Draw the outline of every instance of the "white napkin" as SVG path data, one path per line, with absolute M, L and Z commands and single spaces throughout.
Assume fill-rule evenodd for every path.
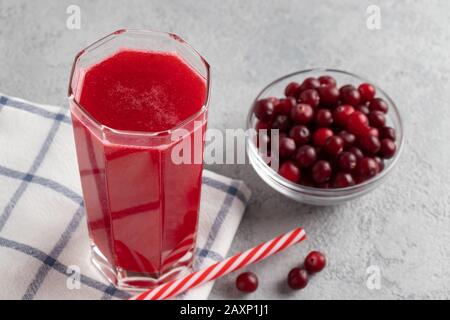
M 94 299 L 127 298 L 131 293 L 117 290 L 105 280 L 89 261 L 89 243 L 80 186 L 70 116 L 66 108 L 34 104 L 20 99 L 0 95 L 0 299 Z M 198 248 L 194 265 L 195 269 L 202 268 L 226 257 L 250 196 L 250 191 L 242 181 L 234 180 L 205 170 L 203 177 L 202 199 L 198 235 Z M 213 284 L 210 283 L 182 295 L 181 299 L 207 299 Z

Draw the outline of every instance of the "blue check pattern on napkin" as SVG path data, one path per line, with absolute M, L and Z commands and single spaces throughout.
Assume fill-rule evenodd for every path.
M 127 299 L 132 293 L 118 290 L 106 281 L 89 262 L 89 244 L 78 172 L 69 111 L 65 108 L 35 104 L 0 94 L 0 299 Z M 202 196 L 196 255 L 194 269 L 199 269 L 222 259 L 226 256 L 250 196 L 250 191 L 242 181 L 232 179 L 204 170 Z M 206 299 L 212 287 L 211 283 L 186 293 L 181 299 Z M 75 279 L 80 286 L 71 285 Z

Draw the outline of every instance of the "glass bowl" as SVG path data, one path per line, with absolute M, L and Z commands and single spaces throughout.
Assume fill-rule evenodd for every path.
M 389 106 L 389 111 L 387 114 L 387 125 L 393 127 L 396 131 L 397 136 L 396 138 L 397 150 L 395 155 L 390 159 L 385 159 L 385 167 L 383 171 L 374 177 L 362 183 L 347 188 L 324 189 L 300 185 L 292 182 L 282 177 L 268 165 L 260 155 L 255 144 L 255 140 L 248 136 L 246 140 L 246 148 L 249 161 L 259 176 L 270 186 L 277 191 L 286 196 L 299 202 L 314 205 L 334 205 L 360 197 L 370 192 L 381 185 L 392 171 L 398 161 L 403 148 L 404 141 L 402 120 L 398 109 L 390 97 L 381 89 L 376 85 L 377 96 L 385 100 Z M 253 104 L 260 99 L 268 97 L 279 97 L 283 95 L 286 85 L 293 81 L 301 83 L 306 77 L 317 77 L 324 74 L 333 76 L 336 80 L 339 86 L 346 84 L 352 84 L 356 86 L 364 82 L 373 83 L 354 74 L 344 71 L 339 70 L 318 68 L 295 72 L 282 77 L 274 81 L 265 87 L 256 97 L 249 112 L 247 119 L 247 129 L 254 128 L 257 120 L 253 112 Z

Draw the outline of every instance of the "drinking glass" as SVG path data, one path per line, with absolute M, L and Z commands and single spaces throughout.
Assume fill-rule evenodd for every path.
M 76 56 L 70 77 L 69 98 L 79 169 L 91 246 L 91 258 L 93 263 L 108 280 L 120 289 L 145 289 L 158 285 L 190 270 L 194 257 L 200 200 L 203 163 L 204 134 L 206 126 L 210 86 L 209 65 L 195 50 L 178 36 L 167 33 L 137 30 L 119 30 L 99 40 L 80 52 Z M 158 132 L 126 131 L 110 128 L 93 117 L 79 102 L 83 84 L 83 78 L 89 68 L 124 48 L 133 50 L 170 53 L 175 54 L 191 67 L 206 83 L 206 98 L 200 110 L 169 130 Z M 187 145 L 192 157 L 201 160 L 193 163 L 174 163 L 172 153 L 179 144 L 191 141 Z

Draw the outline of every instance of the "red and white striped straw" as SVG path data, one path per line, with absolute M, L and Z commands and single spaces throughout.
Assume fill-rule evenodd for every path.
M 304 240 L 306 237 L 305 231 L 301 228 L 297 228 L 289 232 L 279 236 L 269 241 L 264 242 L 253 248 L 241 253 L 239 253 L 222 261 L 216 263 L 199 271 L 194 272 L 179 279 L 174 280 L 144 292 L 133 297 L 129 300 L 164 300 L 201 285 L 221 277 L 227 274 L 250 265 L 277 253 L 291 246 Z

